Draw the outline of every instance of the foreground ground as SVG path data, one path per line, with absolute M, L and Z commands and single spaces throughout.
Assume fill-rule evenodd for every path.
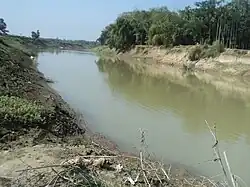
M 141 151 L 139 155 L 134 155 L 120 152 L 114 144 L 100 135 L 95 135 L 88 131 L 82 116 L 74 112 L 62 99 L 58 94 L 47 85 L 48 80 L 36 69 L 36 61 L 31 58 L 31 55 L 36 56 L 22 42 L 18 41 L 11 43 L 4 38 L 0 38 L 0 152 L 0 186 L 101 186 L 184 186 L 213 186 L 216 184 L 204 177 L 194 177 L 185 170 L 180 170 L 176 168 L 170 167 L 157 162 L 149 161 L 145 151 Z

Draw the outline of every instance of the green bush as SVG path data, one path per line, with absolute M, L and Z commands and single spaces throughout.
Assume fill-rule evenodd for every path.
M 10 96 L 0 96 L 0 118 L 6 122 L 10 121 L 17 121 L 23 123 L 39 122 L 43 121 L 43 117 L 42 117 L 46 110 L 46 108 L 33 102 L 18 97 Z
M 198 60 L 202 58 L 210 58 L 210 57 L 214 58 L 220 55 L 220 53 L 225 52 L 224 45 L 218 41 L 216 41 L 212 43 L 214 44 L 210 46 L 206 44 L 204 45 L 197 45 L 191 48 L 189 52 L 189 60 L 194 61 Z
M 152 41 L 152 45 L 154 45 L 158 46 L 163 45 L 163 37 L 161 35 L 157 34 L 153 36 Z
M 220 55 L 220 53 L 221 53 L 225 51 L 224 46 L 221 42 L 218 41 L 214 41 L 216 42 L 212 42 L 214 43 L 206 49 L 203 56 L 205 58 L 210 58 L 210 57 L 214 58 Z
M 188 60 L 194 61 L 199 60 L 202 56 L 202 52 L 203 50 L 201 46 L 199 45 L 195 45 L 197 46 L 194 46 L 190 49 L 188 58 L 190 59 Z

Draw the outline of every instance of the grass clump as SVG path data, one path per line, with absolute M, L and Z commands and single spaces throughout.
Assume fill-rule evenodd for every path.
M 205 50 L 204 57 L 205 58 L 214 58 L 220 55 L 220 53 L 224 52 L 225 51 L 224 46 L 221 42 L 217 41 L 214 41 L 216 42 L 212 42 L 214 43 L 206 49 L 208 50 Z
M 194 61 L 199 60 L 203 58 L 214 58 L 218 56 L 223 52 L 225 51 L 224 46 L 220 41 L 216 41 L 211 45 L 210 46 L 206 44 L 204 45 L 197 45 L 191 48 L 189 52 L 189 57 L 188 55 L 189 60 Z
M 192 47 L 189 52 L 189 57 L 188 55 L 189 60 L 194 61 L 199 60 L 202 56 L 203 48 L 201 47 L 203 46 L 197 45 L 193 47 Z
M 26 123 L 41 122 L 43 121 L 43 117 L 42 117 L 46 110 L 46 108 L 33 102 L 29 101 L 28 100 L 13 96 L 0 96 L 0 116 L 3 120 L 3 121 L 8 123 L 9 122 L 17 121 L 26 124 Z

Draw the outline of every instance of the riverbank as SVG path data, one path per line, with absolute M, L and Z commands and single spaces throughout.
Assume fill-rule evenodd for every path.
M 145 75 L 160 78 L 171 77 L 176 81 L 182 82 L 183 85 L 186 76 L 193 75 L 197 78 L 205 83 L 213 84 L 217 90 L 226 95 L 230 94 L 235 96 L 244 98 L 247 97 L 249 98 L 250 94 L 248 87 L 250 86 L 250 79 L 249 75 L 250 67 L 250 55 L 249 51 L 243 50 L 235 50 L 227 49 L 218 56 L 214 58 L 204 58 L 194 61 L 190 61 L 189 56 L 190 50 L 193 46 L 184 46 L 166 49 L 166 48 L 142 46 L 137 46 L 133 49 L 125 53 L 121 53 L 117 54 L 115 50 L 111 50 L 105 46 L 101 46 L 93 49 L 100 57 L 107 60 L 106 62 L 121 63 L 127 64 L 134 72 Z
M 200 185 L 212 186 L 208 179 L 199 177 L 193 180 L 194 177 L 186 171 L 163 166 L 157 162 L 149 161 L 143 152 L 138 156 L 120 152 L 113 142 L 108 141 L 105 137 L 91 133 L 88 129 L 83 118 L 71 109 L 55 91 L 48 86 L 48 81 L 36 68 L 36 61 L 29 57 L 34 54 L 24 47 L 27 45 L 21 45 L 17 48 L 10 44 L 0 38 L 0 59 L 1 67 L 0 78 L 1 82 L 0 91 L 0 106 L 1 117 L 0 146 L 0 185 L 5 186 L 85 186 L 126 186 L 134 183 L 138 186 L 146 186 L 149 182 L 155 186 L 159 186 L 159 182 L 164 186 L 176 186 L 185 185 L 187 186 Z
M 217 73 L 221 75 L 240 76 L 245 77 L 249 76 L 250 68 L 250 51 L 245 50 L 233 49 L 225 49 L 225 51 L 218 54 L 213 57 L 199 57 L 195 60 L 190 60 L 190 54 L 195 46 L 178 46 L 171 48 L 158 47 L 146 46 L 137 46 L 131 50 L 127 52 L 118 54 L 114 51 L 105 46 L 100 46 L 102 47 L 97 47 L 93 50 L 102 56 L 115 57 L 121 60 L 135 64 L 139 64 L 145 68 L 158 69 L 151 73 L 160 74 L 164 74 L 168 66 L 191 71 L 196 72 L 213 73 Z

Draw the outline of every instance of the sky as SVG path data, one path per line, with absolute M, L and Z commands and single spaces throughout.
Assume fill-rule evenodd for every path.
M 123 12 L 131 11 L 135 9 L 147 9 L 162 6 L 166 6 L 172 10 L 176 10 L 181 9 L 188 5 L 193 5 L 196 0 L 36 0 L 0 0 L 1 7 L 0 18 L 3 17 L 11 34 L 30 36 L 32 31 L 40 30 L 41 37 L 68 39 L 91 40 L 96 40 L 105 26 L 113 22 L 117 17 L 117 16 Z

